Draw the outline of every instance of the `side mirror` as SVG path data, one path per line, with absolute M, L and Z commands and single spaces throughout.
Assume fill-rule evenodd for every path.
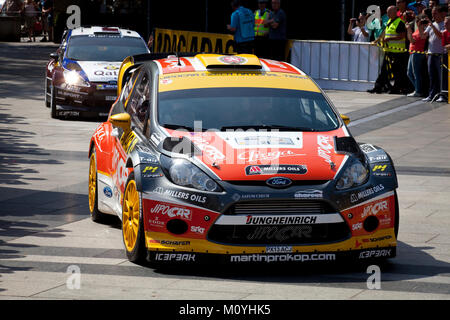
M 54 52 L 52 53 L 50 53 L 50 58 L 56 61 L 56 59 L 57 61 L 59 57 L 58 53 Z
M 109 120 L 113 126 L 118 127 L 124 130 L 125 134 L 126 133 L 131 131 L 131 119 L 129 114 L 127 113 L 121 113 L 113 115 L 112 115 Z
M 342 114 L 340 115 L 342 120 L 344 121 L 345 125 L 347 125 L 351 122 L 349 117 L 345 115 Z

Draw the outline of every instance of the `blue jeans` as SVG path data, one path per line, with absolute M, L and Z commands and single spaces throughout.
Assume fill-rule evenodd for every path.
M 435 54 L 428 56 L 428 70 L 430 82 L 430 88 L 429 92 L 428 97 L 433 98 L 437 94 L 441 92 L 441 56 L 439 55 L 433 55 Z
M 423 84 L 423 75 L 426 62 L 426 55 L 424 54 L 414 53 L 409 56 L 407 72 L 408 77 L 415 88 L 415 93 L 422 95 L 426 95 Z

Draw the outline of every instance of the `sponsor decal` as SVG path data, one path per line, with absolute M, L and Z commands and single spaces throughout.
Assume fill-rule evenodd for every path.
M 388 177 L 392 176 L 392 173 L 390 172 L 385 172 L 386 168 L 388 168 L 388 165 L 384 164 L 386 165 L 375 165 L 372 170 L 373 174 L 373 175 L 377 176 Z
M 206 203 L 207 198 L 208 197 L 195 194 L 193 194 L 186 192 L 172 190 L 166 189 L 165 191 L 162 187 L 158 187 L 153 190 L 153 193 L 156 193 L 165 196 L 167 196 L 184 200 L 189 200 L 193 202 L 204 203 Z
M 248 194 L 240 195 L 236 194 L 233 197 L 234 200 L 237 201 L 240 199 L 246 199 L 244 200 L 253 199 L 262 199 L 269 198 L 270 196 L 270 194 Z
M 360 221 L 359 223 L 353 224 L 352 227 L 352 231 L 361 230 L 363 225 Z
M 291 138 L 287 137 L 265 136 L 251 136 L 247 137 L 239 137 L 235 138 L 236 143 L 240 146 L 269 146 L 269 147 L 273 145 L 290 146 L 291 146 L 295 145 Z
M 293 249 L 292 250 L 292 246 L 267 246 L 266 249 L 266 253 L 292 253 Z
M 105 65 L 104 69 L 109 70 L 118 70 L 119 68 L 118 66 L 110 65 L 106 66 Z
M 230 262 L 264 262 L 268 263 L 273 262 L 295 262 L 318 261 L 336 261 L 336 255 L 328 253 L 317 253 L 311 254 L 299 253 L 297 254 L 283 254 L 277 255 L 259 254 L 237 255 L 230 255 Z
M 287 187 L 292 184 L 292 180 L 284 177 L 272 177 L 266 181 L 266 184 L 272 187 L 278 188 L 282 188 Z
M 176 218 L 174 217 L 180 218 L 186 220 L 192 220 L 192 214 L 190 209 L 179 207 L 172 207 L 167 205 L 161 204 L 157 204 L 149 211 L 152 213 L 157 214 L 166 215 L 170 218 Z
M 236 65 L 241 65 L 247 63 L 248 61 L 247 59 L 242 57 L 236 56 L 222 56 L 217 58 L 219 61 L 225 64 Z
M 294 195 L 295 198 L 304 199 L 314 199 L 323 198 L 323 191 L 321 190 L 315 190 L 309 189 L 311 190 L 303 190 L 297 191 Z
M 179 245 L 181 246 L 190 245 L 190 241 L 181 241 L 165 240 L 160 240 L 160 244 L 165 245 Z
M 388 156 L 386 155 L 379 155 L 377 156 L 369 156 L 369 161 L 372 162 L 381 162 L 386 161 L 388 160 Z
M 360 149 L 365 153 L 370 153 L 378 150 L 371 144 L 362 144 L 361 146 L 360 144 Z
M 105 84 L 98 84 L 97 86 L 96 84 L 96 89 L 99 90 L 117 90 L 117 85 Z
M 386 200 L 382 201 L 380 201 L 376 203 L 368 205 L 369 206 L 364 207 L 363 211 L 361 215 L 361 218 L 364 218 L 368 216 L 369 215 L 377 215 L 380 211 L 383 212 L 389 211 L 388 201 Z
M 106 134 L 105 130 L 103 126 L 100 126 L 97 130 L 95 134 L 96 137 L 99 142 L 103 142 L 101 141 L 105 138 Z
M 246 237 L 249 240 L 265 240 L 276 241 L 281 242 L 290 239 L 297 239 L 312 238 L 312 226 L 306 225 L 308 226 L 288 226 L 284 227 L 274 226 L 264 226 L 256 227 L 254 231 Z
M 389 235 L 385 235 L 387 236 L 384 236 L 376 238 L 365 238 L 360 240 L 363 242 L 359 242 L 357 238 L 355 244 L 356 248 L 360 247 L 362 244 L 366 243 L 377 242 L 385 240 L 388 240 L 392 238 L 393 237 Z
M 334 151 L 334 147 L 332 143 L 332 137 L 328 136 L 318 135 L 317 138 L 318 149 L 318 153 L 319 157 L 323 158 L 327 163 L 331 164 L 332 162 L 331 158 L 332 152 L 333 149 Z
M 287 224 L 315 224 L 317 220 L 318 216 L 299 215 L 299 216 L 257 216 L 247 215 L 245 224 L 256 225 L 275 225 L 282 224 L 280 225 Z
M 194 254 L 185 254 L 177 253 L 179 254 L 173 253 L 157 253 L 155 256 L 155 260 L 158 261 L 174 261 L 181 262 L 179 261 L 192 262 L 190 261 L 195 262 L 196 255 Z
M 109 186 L 105 186 L 103 190 L 103 194 L 104 193 L 106 197 L 111 198 L 113 194 L 112 190 Z
M 353 203 L 371 196 L 384 190 L 384 186 L 381 184 L 378 185 L 373 187 L 371 187 L 369 188 L 360 192 L 351 194 L 350 199 L 351 203 Z
M 340 223 L 344 222 L 342 216 L 338 212 L 333 214 L 325 214 L 295 215 L 267 215 L 263 214 L 259 215 L 221 215 L 215 224 L 220 225 L 281 225 L 304 224 L 321 224 Z
M 142 172 L 142 177 L 147 178 L 152 178 L 159 177 L 163 176 L 163 174 L 159 172 L 157 174 L 156 171 L 160 168 L 157 166 L 146 166 Z
M 259 165 L 257 166 L 255 165 L 245 167 L 246 175 L 263 175 L 286 174 L 299 174 L 299 175 L 307 173 L 307 167 L 304 165 Z
M 243 160 L 248 162 L 267 161 L 273 161 L 283 157 L 304 156 L 304 154 L 298 154 L 290 150 L 284 151 L 277 150 L 273 151 L 268 151 L 250 150 L 252 151 L 247 151 L 239 154 L 237 159 Z
M 385 170 L 387 167 L 387 165 L 375 165 L 372 170 L 374 172 L 381 171 L 381 172 L 385 171 Z
M 133 131 L 132 131 L 127 135 L 123 134 L 120 140 L 120 142 L 123 148 L 127 154 L 132 151 L 134 147 L 138 141 L 138 139 Z
M 160 221 L 158 216 L 157 217 L 156 215 L 154 219 L 150 219 L 148 220 L 150 225 L 156 227 L 163 227 L 165 226 L 165 222 L 161 221 Z
M 171 79 L 161 79 L 160 82 L 162 84 L 170 84 L 174 81 Z
M 194 233 L 204 234 L 205 230 L 205 228 L 198 226 L 191 226 L 190 231 Z
M 392 250 L 390 249 L 383 249 L 379 250 L 369 250 L 360 252 L 359 259 L 377 258 L 382 257 L 388 257 L 392 256 Z

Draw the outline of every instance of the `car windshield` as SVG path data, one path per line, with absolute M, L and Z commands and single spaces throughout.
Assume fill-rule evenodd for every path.
M 148 52 L 147 46 L 141 38 L 133 37 L 115 37 L 111 36 L 101 37 L 79 36 L 75 36 L 70 38 L 66 55 L 69 59 L 83 61 L 122 61 L 128 56 L 140 54 Z
M 339 122 L 336 115 L 322 93 L 296 90 L 257 88 L 208 88 L 160 92 L 158 103 L 158 123 L 164 127 L 171 129 L 185 129 L 192 131 L 215 129 L 223 131 L 231 129 L 276 129 L 282 131 L 329 131 L 339 128 Z

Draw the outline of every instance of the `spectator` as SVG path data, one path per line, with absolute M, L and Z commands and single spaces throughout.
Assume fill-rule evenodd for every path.
M 410 49 L 410 54 L 408 63 L 407 74 L 410 81 L 414 84 L 415 90 L 413 93 L 408 94 L 408 97 L 424 97 L 428 94 L 425 91 L 423 80 L 423 76 L 426 66 L 426 61 L 425 48 L 427 41 L 427 36 L 425 33 L 425 29 L 428 24 L 428 17 L 424 14 L 419 14 L 416 18 L 417 28 L 413 33 L 414 22 L 408 23 L 407 26 L 407 33 L 410 44 L 409 51 Z
M 34 1 L 35 0 L 26 0 L 25 4 L 24 5 L 24 10 L 25 28 L 28 32 L 29 38 L 28 42 L 36 41 L 34 33 L 34 28 L 35 26 L 37 13 L 39 12 L 39 9 L 37 5 Z
M 401 18 L 404 22 L 405 20 L 405 14 L 407 10 L 407 5 L 406 0 L 396 0 L 396 5 L 398 10 L 397 13 L 397 17 Z
M 53 41 L 53 0 L 41 0 L 42 14 L 42 19 L 44 36 L 41 42 L 46 42 L 47 40 L 45 33 L 49 34 L 48 35 L 48 41 Z
M 439 5 L 439 0 L 429 0 L 429 4 L 428 6 L 430 10 L 431 8 L 431 11 L 434 7 Z
M 231 24 L 226 26 L 234 35 L 234 39 L 236 47 L 236 51 L 238 54 L 245 53 L 253 53 L 254 39 L 254 16 L 252 11 L 242 6 L 240 0 L 233 0 L 231 4 L 233 11 L 231 18 Z
M 286 50 L 286 15 L 284 11 L 280 7 L 280 0 L 272 0 L 272 11 L 270 15 L 269 19 L 266 24 L 269 26 L 269 35 L 271 54 L 271 59 L 283 61 L 286 59 L 285 48 Z
M 445 29 L 442 34 L 442 44 L 444 48 L 447 57 L 450 52 L 450 16 L 446 16 L 445 18 L 444 25 Z M 445 91 L 448 91 L 448 59 L 445 59 L 445 55 L 444 54 L 443 64 L 447 67 L 443 69 L 443 76 L 444 84 L 442 87 L 446 89 Z M 448 98 L 447 96 L 447 100 L 448 102 Z
M 425 29 L 425 33 L 428 37 L 428 71 L 430 83 L 429 95 L 422 101 L 432 101 L 436 95 L 440 94 L 441 88 L 441 61 L 444 50 L 442 43 L 442 33 L 445 29 L 444 24 L 445 17 L 447 14 L 447 6 L 435 6 L 432 10 L 432 15 L 434 19 L 434 23 L 430 23 L 429 18 L 428 20 L 429 26 Z M 436 101 L 440 102 L 445 101 L 442 96 Z
M 12 16 L 16 16 L 20 15 L 23 9 L 23 4 L 21 0 L 6 0 L 6 1 L 3 6 L 4 11 L 6 14 L 7 15 Z
M 408 10 L 412 10 L 416 16 L 425 12 L 423 12 L 427 7 L 426 1 L 414 1 L 407 6 Z
M 263 57 L 267 58 L 269 55 L 268 49 L 269 49 L 268 37 L 269 33 L 269 27 L 265 25 L 266 21 L 269 20 L 270 11 L 267 8 L 268 0 L 258 0 L 259 9 L 255 11 L 255 54 L 259 57 Z
M 382 42 L 385 55 L 381 71 L 376 81 L 374 88 L 367 91 L 371 93 L 380 93 L 384 91 L 390 93 L 396 94 L 401 93 L 407 93 L 409 89 L 410 83 L 406 74 L 408 59 L 409 57 L 406 48 L 406 27 L 404 23 L 397 15 L 397 9 L 394 5 L 387 8 L 387 14 L 389 18 L 386 28 L 380 37 L 375 43 Z M 390 80 L 390 74 L 392 74 L 394 79 L 394 85 L 391 87 Z
M 366 25 L 366 15 L 362 13 L 361 12 L 358 19 L 354 18 L 351 18 L 350 21 L 348 28 L 347 33 L 353 37 L 353 41 L 358 42 L 369 42 L 369 31 Z M 356 25 L 357 26 L 353 27 L 355 23 Z

